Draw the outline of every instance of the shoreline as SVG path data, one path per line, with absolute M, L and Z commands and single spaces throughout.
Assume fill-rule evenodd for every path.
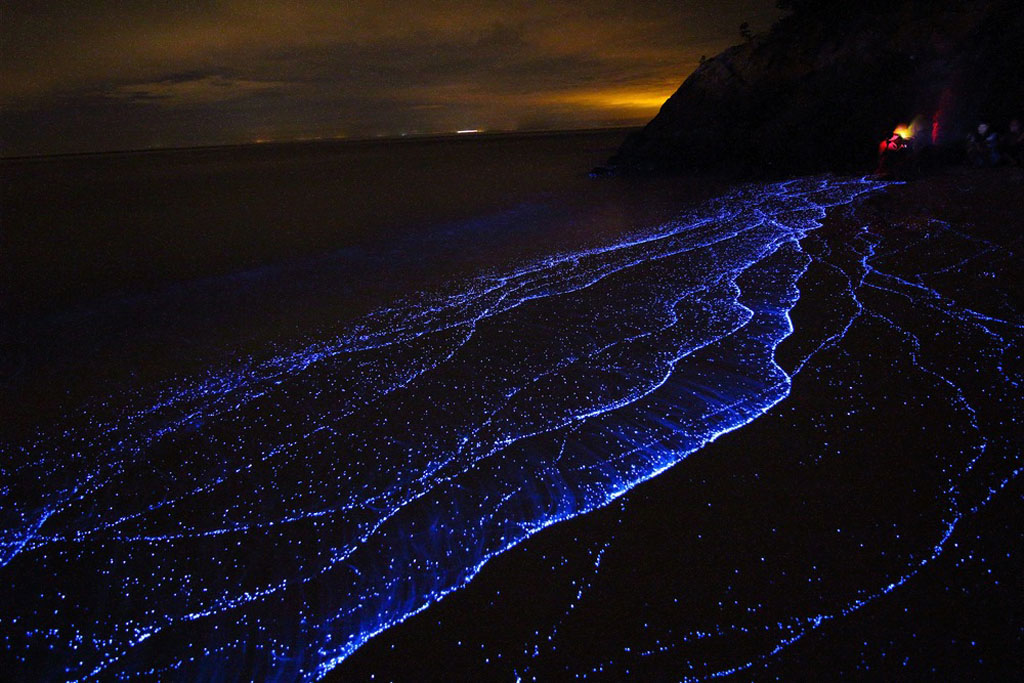
M 71 503 L 9 571 L 12 615 L 32 608 L 30 571 L 73 524 L 83 543 L 75 555 L 110 559 L 115 577 L 137 577 L 138 552 L 107 553 L 104 538 L 148 545 L 172 578 L 181 567 L 198 562 L 189 584 L 224 583 L 223 593 L 194 626 L 167 602 L 166 627 L 130 645 L 126 669 L 181 657 L 216 646 L 221 629 L 239 630 L 222 654 L 196 661 L 196 671 L 250 669 L 315 678 L 315 669 L 390 615 L 403 618 L 357 649 L 325 680 L 561 679 L 569 676 L 703 679 L 740 671 L 796 672 L 813 679 L 826 671 L 803 647 L 878 658 L 893 649 L 926 662 L 939 648 L 912 649 L 919 634 L 871 629 L 890 638 L 885 648 L 848 635 L 862 614 L 914 608 L 901 600 L 930 575 L 978 598 L 928 622 L 999 652 L 1011 651 L 1012 630 L 979 636 L 977 622 L 1009 623 L 1007 590 L 961 574 L 964 566 L 1013 576 L 1021 533 L 1012 523 L 1021 481 L 1012 426 L 1019 420 L 1021 221 L 1013 201 L 1024 186 L 1020 169 L 950 172 L 861 194 L 859 180 L 810 178 L 772 186 L 745 185 L 643 239 L 592 252 L 603 265 L 547 263 L 532 297 L 532 276 L 504 296 L 538 302 L 475 332 L 455 349 L 460 359 L 411 388 L 401 381 L 393 398 L 347 423 L 329 397 L 348 367 L 342 338 L 270 360 L 274 390 L 261 391 L 260 375 L 209 375 L 215 384 L 186 382 L 139 415 L 106 426 L 87 408 L 39 454 L 38 465 L 72 481 L 120 453 L 108 443 L 132 445 L 114 465 L 124 472 Z M 613 419 L 561 435 L 529 431 L 532 400 L 559 412 L 558 401 L 579 395 L 568 386 L 524 393 L 525 403 L 461 379 L 466 369 L 500 378 L 504 343 L 523 345 L 537 359 L 561 353 L 561 343 L 548 346 L 551 328 L 575 332 L 584 354 L 593 335 L 627 352 L 595 360 L 596 377 L 641 372 L 626 404 L 599 404 Z M 331 512 L 343 482 L 361 477 L 360 463 L 334 454 L 374 454 L 391 426 L 359 435 L 383 420 L 421 417 L 425 448 L 395 462 L 385 450 L 370 477 L 393 482 L 383 490 L 393 508 L 340 560 L 333 544 L 350 529 Z M 452 453 L 433 425 L 454 434 L 478 424 L 481 409 L 509 420 L 493 447 L 474 443 L 465 479 L 443 479 L 407 499 L 400 485 L 418 461 Z M 47 574 L 50 583 L 86 611 L 107 578 L 83 582 L 73 570 Z M 319 569 L 300 585 L 257 560 L 293 546 L 297 570 Z M 47 502 L 56 492 L 28 465 L 8 483 Z M 152 597 L 158 608 L 162 589 L 142 582 L 134 599 L 107 614 L 108 627 Z M 245 511 L 269 469 L 299 477 Z M 1010 666 L 1004 654 L 967 669 L 964 650 L 950 668 L 1001 673 Z M 359 363 L 370 364 L 392 328 L 385 314 Z M 72 437 L 103 457 L 67 461 L 61 452 Z M 250 567 L 236 579 L 206 572 L 211 559 Z M 509 387 L 552 373 L 512 363 Z M 284 661 L 245 625 L 259 626 L 292 652 Z M 262 597 L 232 596 L 241 581 L 279 586 Z M 126 492 L 154 499 L 152 516 L 120 502 Z M 217 540 L 228 533 L 252 533 L 242 552 Z M 695 358 L 684 368 L 662 366 L 694 343 Z M 325 488 L 309 487 L 307 504 L 292 504 L 310 475 Z M 197 555 L 174 544 L 193 535 L 206 549 Z M 228 472 L 206 484 L 205 461 Z M 237 508 L 241 516 L 226 523 L 217 511 Z M 289 449 L 265 449 L 283 437 L 295 441 Z M 168 485 L 185 492 L 168 501 L 160 494 Z M 242 428 L 241 450 L 224 439 Z M 80 503 L 103 511 L 79 516 Z M 763 411 L 758 400 L 783 395 Z M 315 452 L 300 445 L 318 434 Z M 481 573 L 462 589 L 459 577 Z M 720 314 L 722 322 L 685 311 Z M 473 307 L 456 293 L 452 305 Z M 949 621 L 972 614 L 969 626 Z M 103 434 L 90 441 L 89 422 Z
M 983 500 L 978 510 L 960 511 L 951 527 L 943 527 L 943 494 L 925 500 L 908 492 L 929 486 L 930 469 L 910 461 L 895 465 L 904 470 L 892 482 L 866 442 L 814 417 L 816 406 L 829 403 L 828 378 L 805 378 L 822 372 L 812 367 L 794 381 L 793 393 L 766 415 L 711 444 L 606 507 L 548 529 L 490 562 L 469 586 L 369 641 L 323 680 L 438 680 L 465 677 L 504 679 L 513 673 L 542 681 L 586 672 L 589 661 L 598 680 L 631 675 L 699 680 L 735 669 L 747 676 L 817 677 L 856 672 L 867 649 L 877 670 L 896 675 L 972 672 L 993 677 L 1014 672 L 1020 633 L 1012 626 L 1014 573 L 1020 565 L 1021 530 L 1011 522 L 1021 510 L 1022 479 L 1011 471 L 989 498 L 984 485 L 973 489 Z M 903 246 L 939 228 L 937 220 L 958 228 L 969 222 L 977 238 L 1001 246 L 1018 244 L 1024 227 L 1011 199 L 1024 188 L 1024 174 L 1019 169 L 949 170 L 934 176 L 889 186 L 852 209 L 833 212 L 811 240 L 844 240 L 869 225 L 868 234 Z M 827 518 L 833 506 L 855 519 L 864 512 L 821 493 L 794 504 L 785 494 L 806 485 L 807 470 L 827 467 L 821 443 L 850 442 L 850 461 L 836 466 L 837 471 L 861 481 L 853 488 L 832 476 L 827 486 L 848 496 L 865 496 L 877 510 L 907 498 L 934 521 L 921 527 L 901 512 L 899 527 L 915 528 L 917 546 L 929 549 L 942 539 L 934 556 L 893 564 L 870 553 L 853 564 L 873 568 L 845 578 L 850 552 L 824 522 L 800 522 L 801 514 Z M 874 418 L 849 429 L 874 430 L 911 452 L 956 444 L 944 433 L 941 414 L 916 413 Z M 721 596 L 743 592 L 751 603 L 803 603 L 804 609 L 780 609 L 794 622 L 757 645 L 725 634 L 743 626 L 742 610 L 723 619 Z M 868 411 L 899 402 L 878 392 L 918 391 L 888 387 L 901 375 L 884 377 L 898 362 L 898 355 L 872 369 L 864 386 L 874 399 L 863 403 Z M 778 577 L 802 571 L 849 597 L 836 615 L 813 607 L 829 600 Z M 670 626 L 653 640 L 635 623 L 637 612 L 652 623 L 688 625 L 711 636 L 703 647 L 667 646 L 681 635 Z M 539 661 L 524 651 L 533 628 L 552 625 L 567 634 Z M 1020 290 L 994 276 L 975 283 L 981 301 L 1020 303 Z M 894 539 L 873 519 L 859 533 L 882 548 Z M 798 331 L 815 318 L 814 308 L 800 303 L 792 315 Z M 946 607 L 909 630 L 906 615 L 929 613 L 932 602 Z M 869 356 L 889 353 L 887 346 L 872 349 L 870 338 L 858 340 Z M 663 611 L 686 600 L 693 612 L 668 616 Z M 772 568 L 773 542 L 790 546 Z M 992 442 L 1012 446 L 1008 432 L 993 431 Z M 915 417 L 924 436 L 905 437 Z M 653 652 L 649 658 L 623 653 L 623 647 Z M 960 586 L 961 597 L 948 595 L 948 581 Z M 940 642 L 945 629 L 959 646 Z M 694 656 L 719 666 L 696 667 Z M 788 537 L 775 531 L 785 523 L 791 528 Z M 619 652 L 598 662 L 598 653 Z M 794 344 L 782 344 L 783 359 Z M 971 661 L 972 649 L 985 655 Z

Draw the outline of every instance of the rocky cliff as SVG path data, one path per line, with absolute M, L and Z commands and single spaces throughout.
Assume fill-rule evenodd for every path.
M 790 0 L 795 9 L 766 35 L 753 38 L 703 63 L 681 86 L 646 127 L 628 138 L 610 163 L 623 171 L 713 171 L 744 175 L 771 176 L 822 171 L 870 172 L 879 141 L 916 117 L 929 143 L 946 150 L 959 149 L 967 132 L 983 119 L 1001 127 L 1024 109 L 1024 3 L 1020 0 L 876 0 L 802 2 Z

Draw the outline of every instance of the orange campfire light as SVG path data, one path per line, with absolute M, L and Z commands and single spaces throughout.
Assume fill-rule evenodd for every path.
M 905 140 L 909 140 L 913 138 L 913 130 L 911 126 L 907 125 L 901 124 L 894 129 L 894 134 Z

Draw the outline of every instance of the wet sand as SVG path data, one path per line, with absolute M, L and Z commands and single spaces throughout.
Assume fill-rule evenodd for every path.
M 86 405 L 11 456 L 6 468 L 6 612 L 1 618 L 13 680 L 63 680 L 79 671 L 152 680 L 219 678 L 313 680 L 354 650 L 327 680 L 494 680 L 774 678 L 1004 678 L 1020 663 L 1019 570 L 1021 319 L 1020 171 L 951 171 L 906 185 L 873 186 L 856 179 L 813 178 L 743 188 L 613 248 L 571 254 L 368 315 L 347 334 L 320 332 L 303 345 L 271 350 L 273 335 L 231 344 L 237 362 L 132 392 L 130 382 L 105 405 Z M 221 302 L 200 284 L 146 300 L 157 317 L 149 329 L 203 369 L 218 347 L 177 332 L 208 317 L 164 302 Z M 314 300 L 297 313 L 337 326 L 335 289 L 317 275 L 344 271 L 330 258 L 283 302 Z M 490 225 L 494 246 L 513 236 L 548 252 L 516 227 L 544 230 L 518 213 L 509 221 L 463 225 L 467 243 Z M 628 226 L 588 210 L 547 237 L 573 244 L 591 226 Z M 119 345 L 123 372 L 155 373 L 150 344 Z M 264 300 L 233 277 L 215 282 L 257 305 Z M 131 320 L 133 308 L 118 306 L 107 320 Z M 74 375 L 37 388 L 60 390 L 75 382 Z M 682 463 L 633 488 L 697 447 Z M 47 347 L 68 346 L 68 337 L 55 334 Z M 453 264 L 434 258 L 440 275 Z M 267 284 L 288 279 L 288 267 Z
M 1011 680 L 1024 664 L 1022 481 L 1020 475 L 1022 254 L 1024 230 L 1024 174 L 1018 169 L 954 170 L 893 187 L 830 214 L 823 228 L 805 241 L 808 251 L 821 257 L 801 282 L 812 281 L 792 313 L 795 332 L 778 350 L 783 367 L 804 355 L 802 330 L 829 323 L 850 288 L 833 266 L 853 239 L 872 251 L 872 264 L 889 275 L 869 274 L 855 297 L 865 311 L 831 348 L 823 349 L 795 376 L 791 395 L 765 416 L 711 444 L 603 509 L 555 526 L 491 561 L 470 585 L 371 640 L 330 674 L 325 681 L 524 680 L 698 680 L 732 674 L 734 679 Z M 994 370 L 985 363 L 1002 352 Z

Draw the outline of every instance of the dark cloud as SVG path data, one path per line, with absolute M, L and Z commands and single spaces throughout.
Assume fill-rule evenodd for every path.
M 268 0 L 255 3 L 238 0 L 163 3 L 134 0 L 6 0 L 0 27 L 0 144 L 4 154 L 239 142 L 261 138 L 323 137 L 446 131 L 464 127 L 501 128 L 574 127 L 641 122 L 649 118 L 700 58 L 737 41 L 740 21 L 765 29 L 777 16 L 773 0 L 725 0 L 716 3 L 680 0 L 495 1 L 351 0 L 347 2 Z

